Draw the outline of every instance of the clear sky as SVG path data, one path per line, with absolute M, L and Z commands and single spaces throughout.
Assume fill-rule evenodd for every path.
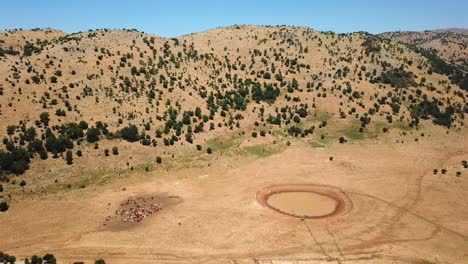
M 372 0 L 347 1 L 327 0 L 320 1 L 304 0 L 195 0 L 167 0 L 163 1 L 137 0 L 31 0 L 5 0 L 0 5 L 0 30 L 18 28 L 26 29 L 40 27 L 48 27 L 63 30 L 69 33 L 99 28 L 131 28 L 165 37 L 171 37 L 234 24 L 285 25 L 307 26 L 319 30 L 329 30 L 341 33 L 357 31 L 367 31 L 373 33 L 401 30 L 421 30 L 456 27 L 461 28 L 468 28 L 468 0 L 390 0 L 386 1 Z

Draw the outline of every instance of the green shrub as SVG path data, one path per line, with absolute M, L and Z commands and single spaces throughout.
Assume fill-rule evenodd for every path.
M 120 134 L 122 138 L 130 142 L 133 142 L 138 141 L 139 138 L 138 133 L 138 128 L 134 125 L 129 125 L 129 126 L 124 128 L 120 130 Z
M 393 69 L 382 73 L 380 80 L 382 83 L 389 84 L 393 87 L 400 88 L 406 88 L 412 86 L 416 88 L 417 84 L 414 80 L 412 74 L 405 71 L 405 70 L 398 68 L 400 69 Z
M 5 202 L 0 202 L 0 212 L 4 212 L 8 210 L 9 209 L 9 205 Z
M 86 137 L 88 142 L 93 143 L 99 140 L 99 138 L 101 134 L 100 130 L 97 128 L 92 127 L 87 130 Z

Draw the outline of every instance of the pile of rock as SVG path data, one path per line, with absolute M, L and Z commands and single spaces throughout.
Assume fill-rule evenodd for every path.
M 151 201 L 156 198 L 153 197 L 149 198 L 131 198 L 121 204 L 122 209 L 116 210 L 115 213 L 116 216 L 121 217 L 121 221 L 126 222 L 140 222 L 144 219 L 161 210 L 161 206 Z

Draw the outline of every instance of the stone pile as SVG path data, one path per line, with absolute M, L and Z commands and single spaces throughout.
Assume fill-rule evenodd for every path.
M 144 219 L 161 210 L 161 206 L 151 201 L 156 198 L 153 197 L 149 198 L 131 198 L 121 204 L 122 209 L 116 210 L 115 212 L 115 216 L 120 217 L 122 222 L 140 222 L 144 220 Z

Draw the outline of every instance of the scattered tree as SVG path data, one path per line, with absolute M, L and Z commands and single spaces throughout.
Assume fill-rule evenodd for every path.
M 68 150 L 66 153 L 66 159 L 67 165 L 72 165 L 73 163 L 73 154 L 71 150 Z

